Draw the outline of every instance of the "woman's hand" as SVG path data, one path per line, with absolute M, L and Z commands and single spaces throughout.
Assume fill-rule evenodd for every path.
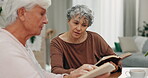
M 88 73 L 88 72 L 97 68 L 98 67 L 94 65 L 84 64 L 83 66 L 79 67 L 80 68 L 73 70 L 75 71 L 70 72 L 70 74 L 63 77 L 66 78 L 77 78 L 84 74 Z M 110 74 L 108 73 L 100 76 L 95 77 L 97 78 L 105 78 L 109 77 Z M 101 71 L 100 70 L 100 72 L 101 72 Z
M 76 78 L 84 74 L 85 74 L 90 71 L 95 69 L 96 67 L 96 66 L 88 64 L 85 64 L 80 67 L 71 72 L 70 73 L 70 77 L 68 78 Z
M 115 70 L 114 70 L 111 72 L 116 72 L 118 69 L 118 65 L 117 65 L 111 61 L 110 62 L 113 66 L 114 64 Z
M 118 64 L 118 66 L 122 66 L 122 61 L 119 61 Z
M 123 65 L 122 64 L 122 62 L 120 60 L 118 63 L 118 65 L 117 65 L 111 61 L 109 62 L 115 66 L 115 70 L 111 72 L 116 72 L 118 70 L 119 66 Z

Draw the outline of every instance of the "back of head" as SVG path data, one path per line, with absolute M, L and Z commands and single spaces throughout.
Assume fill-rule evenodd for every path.
M 2 15 L 6 23 L 6 25 L 8 25 L 12 23 L 16 20 L 17 16 L 17 11 L 18 9 L 23 7 L 27 9 L 28 10 L 32 8 L 36 5 L 38 5 L 45 9 L 47 9 L 51 4 L 51 0 L 4 0 L 3 4 L 2 5 L 2 11 L 1 15 Z
M 86 18 L 89 22 L 89 26 L 93 23 L 93 19 L 94 19 L 92 11 L 86 6 L 84 5 L 78 5 L 74 6 L 68 9 L 67 12 L 67 19 L 69 20 L 78 15 L 82 16 L 80 17 L 85 16 Z

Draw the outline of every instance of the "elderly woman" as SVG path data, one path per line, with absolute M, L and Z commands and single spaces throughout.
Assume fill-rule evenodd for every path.
M 61 34 L 53 39 L 52 39 L 50 48 L 51 56 L 51 60 L 52 72 L 55 73 L 59 74 L 64 73 L 69 73 L 79 67 L 84 64 L 94 64 L 102 57 L 108 55 L 115 55 L 115 54 L 108 44 L 105 41 L 100 35 L 94 32 L 88 31 L 86 31 L 89 26 L 93 23 L 93 18 L 92 11 L 84 5 L 77 5 L 67 10 L 67 17 L 69 28 L 70 29 L 66 32 Z M 116 70 L 115 71 L 118 69 L 118 65 L 114 65 L 116 66 Z
M 96 68 L 96 66 L 86 64 L 76 70 L 70 74 L 55 74 L 49 73 L 43 70 L 38 63 L 35 58 L 33 53 L 30 49 L 26 44 L 27 39 L 28 39 L 33 36 L 38 35 L 40 34 L 42 29 L 44 25 L 48 23 L 46 16 L 46 10 L 50 5 L 51 4 L 50 0 L 4 0 L 4 2 L 2 8 L 2 14 L 5 19 L 6 23 L 6 27 L 4 28 L 0 28 L 0 78 L 76 78 Z M 106 75 L 98 76 L 103 78 L 109 76 L 109 74 L 104 74 Z

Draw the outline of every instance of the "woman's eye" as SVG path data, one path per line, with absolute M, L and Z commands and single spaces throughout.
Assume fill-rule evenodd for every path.
M 81 25 L 85 27 L 88 25 L 83 24 L 85 25 Z
M 73 23 L 77 25 L 78 23 L 77 22 Z
M 45 13 L 41 13 L 42 17 Z
M 41 13 L 42 16 L 45 14 Z

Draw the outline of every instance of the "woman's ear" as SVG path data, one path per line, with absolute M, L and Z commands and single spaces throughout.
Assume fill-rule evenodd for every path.
M 22 21 L 26 20 L 25 19 L 26 10 L 23 6 L 22 8 L 20 8 L 17 10 L 18 18 Z
M 67 24 L 69 25 L 70 21 L 71 20 L 67 20 Z
M 67 20 L 67 23 L 71 22 L 69 21 L 71 20 Z

